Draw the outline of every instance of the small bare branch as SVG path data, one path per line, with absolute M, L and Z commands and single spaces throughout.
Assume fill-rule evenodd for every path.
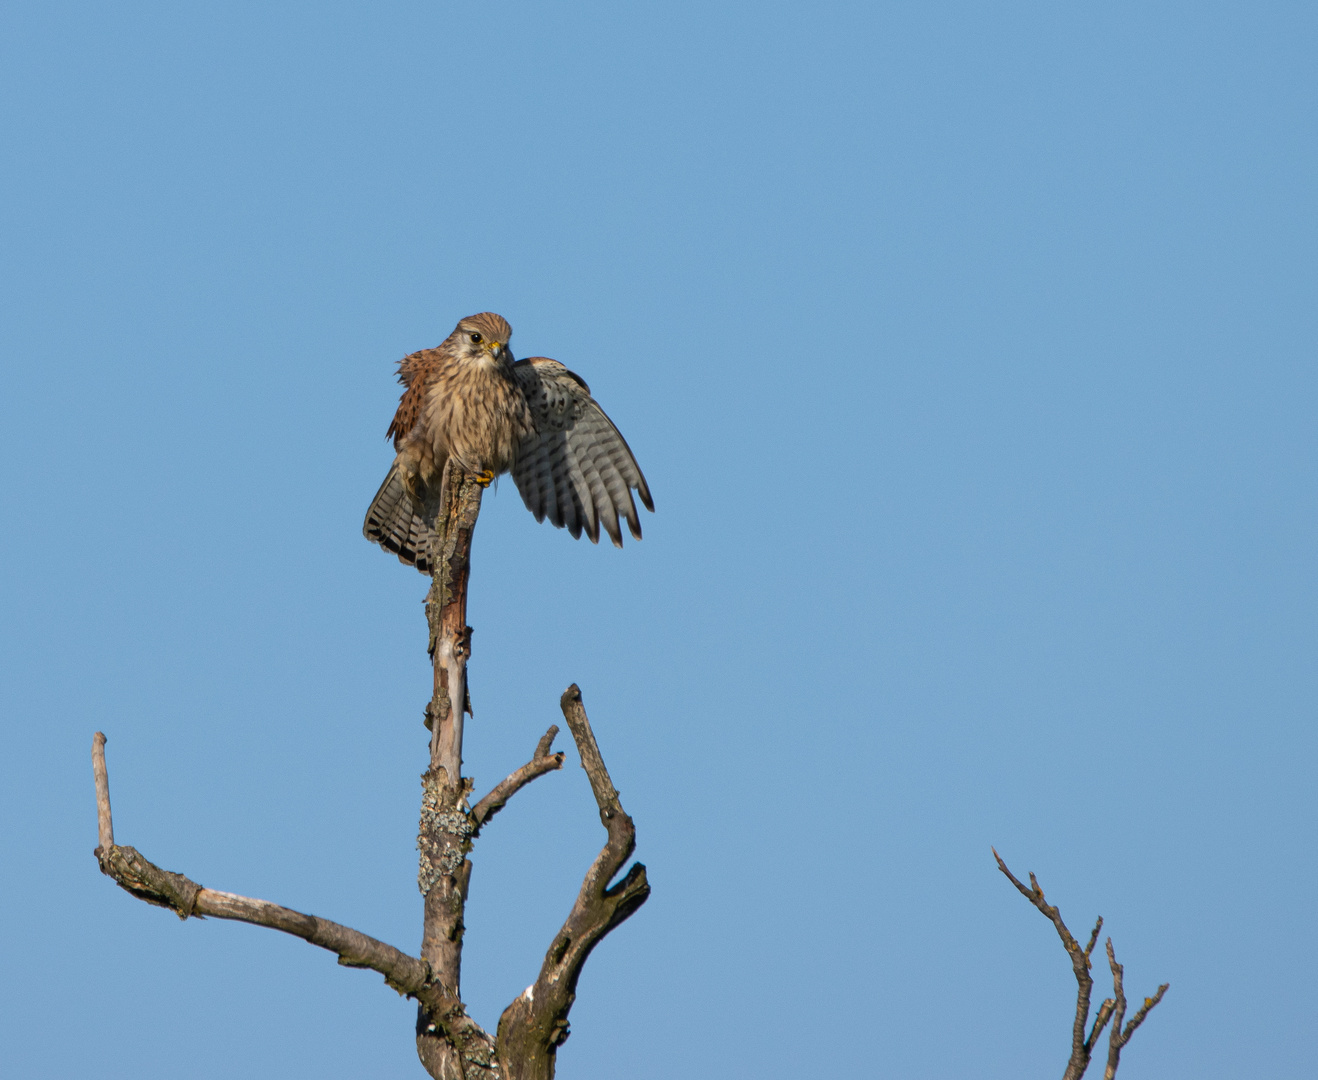
M 205 888 L 183 875 L 163 870 L 142 856 L 134 847 L 114 845 L 108 797 L 108 775 L 104 755 L 105 735 L 97 732 L 93 744 L 93 761 L 98 803 L 98 821 L 102 843 L 95 851 L 101 870 L 132 895 L 147 902 L 174 910 L 183 920 L 191 916 L 231 919 L 284 931 L 337 954 L 342 965 L 378 971 L 395 990 L 411 996 L 428 996 L 429 970 L 427 963 L 348 927 L 265 901 Z
M 1115 1004 L 1114 999 L 1105 999 L 1101 1004 L 1095 1016 L 1093 1025 L 1089 1035 L 1085 1042 L 1085 1049 L 1092 1054 L 1093 1047 L 1111 1017 Z
M 109 797 L 108 777 L 104 752 L 106 737 L 102 732 L 96 732 L 93 741 L 92 755 L 98 819 L 98 850 L 108 850 L 114 846 L 112 815 Z
M 1029 874 L 1031 887 L 1027 888 L 1012 873 L 995 849 L 991 849 L 1000 870 L 1016 887 L 1054 926 L 1070 958 L 1077 983 L 1077 1001 L 1072 1034 L 1072 1049 L 1063 1080 L 1079 1080 L 1087 1069 L 1092 1053 L 1092 1034 L 1086 1039 L 1086 1028 L 1088 1021 L 1093 983 L 1089 956 L 1101 926 L 1101 918 L 1096 926 L 1088 948 L 1082 948 L 1067 928 L 1057 907 L 1047 904 L 1042 889 L 1033 873 Z
M 1086 958 L 1090 957 L 1094 948 L 1103 924 L 1103 920 L 1100 915 L 1097 919 L 1089 941 L 1084 950 Z
M 339 963 L 344 966 L 370 969 L 381 973 L 389 985 L 402 994 L 415 997 L 423 992 L 429 979 L 429 969 L 425 962 L 351 928 L 266 901 L 201 887 L 196 896 L 194 914 L 234 920 L 271 928 L 293 935 L 337 954 Z
M 1123 1045 L 1129 1041 L 1134 1032 L 1144 1021 L 1148 1014 L 1162 999 L 1171 984 L 1165 983 L 1159 986 L 1155 994 L 1151 997 L 1146 997 L 1141 1007 L 1133 1018 L 1127 1023 L 1122 1037 Z
M 539 741 L 535 750 L 532 760 L 540 759 L 549 755 L 554 741 L 560 730 L 556 724 L 549 728 Z
M 500 810 L 517 791 L 541 775 L 561 768 L 565 757 L 562 752 L 550 753 L 550 749 L 559 729 L 554 724 L 539 741 L 531 760 L 508 776 L 478 802 L 471 812 L 471 817 L 474 828 L 472 834 L 473 840 L 483 825 Z
M 650 892 L 644 865 L 635 862 L 615 885 L 608 885 L 635 849 L 634 822 L 625 812 L 605 766 L 583 705 L 579 688 L 574 684 L 563 694 L 560 703 L 594 793 L 609 838 L 586 875 L 571 913 L 552 943 L 536 981 L 505 1010 L 498 1027 L 497 1040 L 501 1060 L 521 1062 L 522 1076 L 552 1078 L 556 1048 L 569 1036 L 568 1013 L 575 998 L 577 979 L 590 953 L 598 942 L 644 903 Z
M 1108 938 L 1106 942 L 1106 950 L 1114 982 L 1115 1004 L 1113 1026 L 1109 1036 L 1109 1051 L 1104 1080 L 1113 1080 L 1117 1071 L 1121 1052 L 1133 1034 L 1144 1021 L 1148 1014 L 1162 999 L 1170 984 L 1162 984 L 1153 997 L 1144 999 L 1143 1005 L 1132 1019 L 1122 1028 L 1127 1003 L 1124 991 L 1124 967 L 1116 961 L 1112 940 Z

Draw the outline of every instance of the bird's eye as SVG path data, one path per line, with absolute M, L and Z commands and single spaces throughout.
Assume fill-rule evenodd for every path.
M 481 334 L 473 332 L 469 335 L 470 339 L 473 343 L 480 343 L 482 339 Z

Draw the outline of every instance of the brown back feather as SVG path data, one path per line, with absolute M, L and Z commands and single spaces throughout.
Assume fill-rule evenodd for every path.
M 398 379 L 406 388 L 385 437 L 393 439 L 396 448 L 417 423 L 424 403 L 426 384 L 430 373 L 439 365 L 443 358 L 442 347 L 424 350 L 406 356 L 399 362 Z

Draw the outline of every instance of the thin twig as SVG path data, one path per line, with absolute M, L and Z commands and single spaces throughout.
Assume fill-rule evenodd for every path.
M 1085 957 L 1090 957 L 1094 948 L 1103 924 L 1103 918 L 1099 916 L 1091 934 L 1089 941 L 1084 950 Z
M 1092 1049 L 1112 1015 L 1115 1004 L 1114 999 L 1105 999 L 1100 1006 L 1095 1016 L 1093 1025 L 1089 1035 L 1085 1042 L 1086 1049 L 1092 1056 Z
M 1114 1080 L 1121 1050 L 1152 1008 L 1160 1001 L 1169 984 L 1162 985 L 1154 997 L 1145 999 L 1144 1005 L 1123 1031 L 1121 1026 L 1126 1007 L 1122 977 L 1123 969 L 1116 961 L 1111 939 L 1107 938 L 1106 947 L 1114 982 L 1114 998 L 1106 999 L 1099 1006 L 1087 1038 L 1085 1032 L 1093 981 L 1090 974 L 1091 956 L 1103 924 L 1103 918 L 1098 918 L 1087 945 L 1082 949 L 1063 922 L 1057 907 L 1047 904 L 1042 890 L 1033 872 L 1029 876 L 1031 885 L 1028 889 L 1008 868 L 995 849 L 991 849 L 1000 870 L 1033 905 L 1053 923 L 1071 959 L 1078 986 L 1077 1007 L 1073 1030 L 1072 1053 L 1062 1080 L 1080 1080 L 1088 1067 L 1096 1041 L 1110 1020 L 1109 1051 L 1105 1080 Z
M 1144 1021 L 1148 1014 L 1162 999 L 1170 984 L 1162 984 L 1153 997 L 1144 999 L 1143 1005 L 1126 1025 L 1123 1031 L 1122 1024 L 1127 1004 L 1124 992 L 1124 967 L 1116 961 L 1112 940 L 1108 938 L 1106 942 L 1106 950 L 1113 978 L 1115 998 L 1115 1014 L 1112 1029 L 1109 1036 L 1109 1051 L 1104 1080 L 1113 1080 L 1117 1071 L 1121 1052 L 1133 1034 Z
M 507 801 L 518 791 L 533 780 L 549 771 L 561 769 L 565 756 L 562 752 L 550 753 L 550 749 L 559 729 L 554 724 L 539 741 L 531 760 L 508 776 L 478 802 L 470 813 L 474 828 L 472 835 L 473 840 L 485 823 L 506 805 Z

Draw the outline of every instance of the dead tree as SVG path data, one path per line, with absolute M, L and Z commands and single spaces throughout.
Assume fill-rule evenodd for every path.
M 1033 873 L 1029 874 L 1030 884 L 1028 888 L 1014 875 L 994 848 L 993 853 L 999 869 L 1015 886 L 1054 926 L 1071 961 L 1078 986 L 1077 1001 L 1072 1033 L 1072 1049 L 1062 1080 L 1079 1080 L 1088 1069 L 1097 1041 L 1111 1020 L 1104 1080 L 1113 1080 L 1118 1068 L 1121 1051 L 1152 1010 L 1162 999 L 1170 984 L 1161 984 L 1153 997 L 1147 997 L 1133 1018 L 1123 1026 L 1127 1005 L 1123 982 L 1124 969 L 1116 960 L 1111 938 L 1106 940 L 1106 951 L 1113 979 L 1114 996 L 1101 1002 L 1090 1027 L 1089 1020 L 1093 982 L 1090 958 L 1103 924 L 1102 916 L 1098 918 L 1086 946 L 1082 948 L 1066 926 L 1057 907 L 1046 903 L 1043 891 Z
M 417 1051 L 428 1073 L 439 1080 L 549 1080 L 554 1074 L 557 1048 L 567 1039 L 578 977 L 593 947 L 646 901 L 650 891 L 644 866 L 635 862 L 615 884 L 610 884 L 634 851 L 636 833 L 605 767 L 576 684 L 562 694 L 560 704 L 598 805 L 608 839 L 588 871 L 568 917 L 551 944 L 536 981 L 504 1010 L 493 1036 L 467 1015 L 460 989 L 464 910 L 472 867 L 468 856 L 481 829 L 523 785 L 563 765 L 564 753 L 551 751 L 558 726 L 549 727 L 529 760 L 471 806 L 471 780 L 461 776 L 463 715 L 470 712 L 465 669 L 471 646 L 471 629 L 465 622 L 472 535 L 481 505 L 482 486 L 449 462 L 439 494 L 425 510 L 435 525 L 434 575 L 426 606 L 435 682 L 425 716 L 431 731 L 429 765 L 422 777 L 418 884 L 425 899 L 420 957 L 415 957 L 348 927 L 260 900 L 206 888 L 184 876 L 157 868 L 132 847 L 115 845 L 102 732 L 93 739 L 93 767 L 97 798 L 99 843 L 95 851 L 101 870 L 134 896 L 187 917 L 222 917 L 280 930 L 336 953 L 340 964 L 379 971 L 392 989 L 418 1000 Z

